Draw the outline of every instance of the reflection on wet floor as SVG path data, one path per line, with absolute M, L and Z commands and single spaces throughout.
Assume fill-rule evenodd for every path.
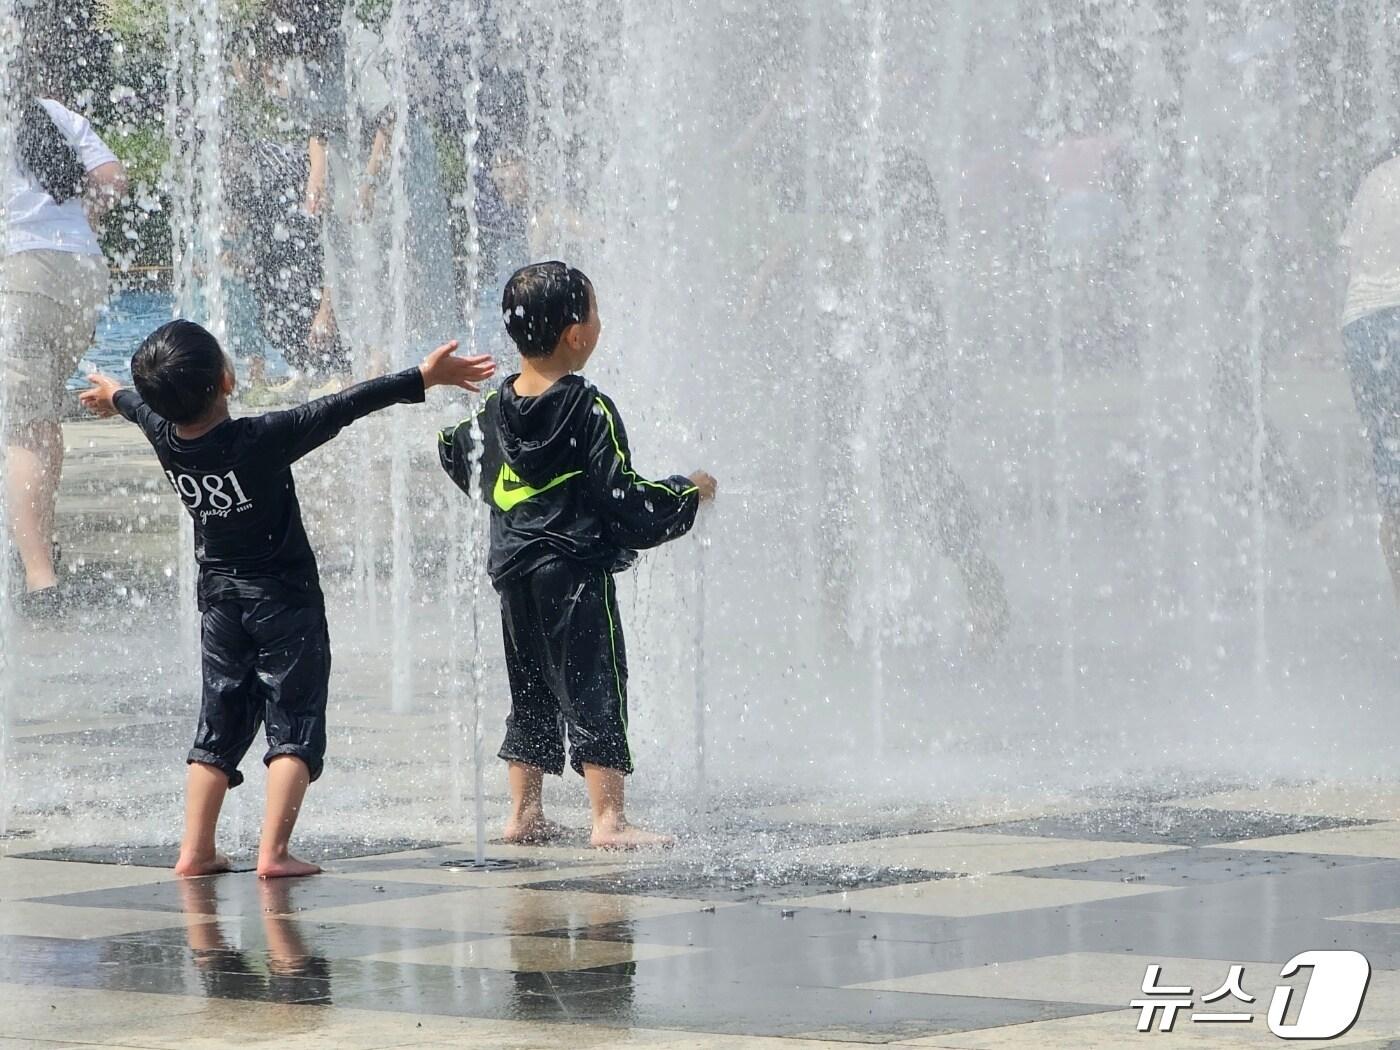
M 257 998 L 273 1002 L 332 1002 L 329 962 L 311 952 L 303 936 L 301 925 L 287 917 L 291 910 L 291 884 L 280 880 L 258 880 L 264 951 L 255 953 L 240 949 L 231 943 L 219 918 L 220 878 L 182 879 L 178 884 L 186 921 L 185 929 L 192 961 L 210 998 Z M 307 992 L 324 983 L 324 993 L 308 999 Z M 248 996 L 248 982 L 259 982 L 261 987 Z

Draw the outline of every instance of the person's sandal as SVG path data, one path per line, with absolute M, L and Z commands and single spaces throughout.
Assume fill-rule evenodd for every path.
M 16 600 L 16 607 L 21 617 L 27 620 L 39 622 L 57 619 L 64 612 L 64 597 L 60 586 L 56 585 L 20 594 Z

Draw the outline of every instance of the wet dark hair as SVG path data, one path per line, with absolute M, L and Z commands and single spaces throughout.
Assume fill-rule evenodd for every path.
M 502 309 L 506 329 L 522 355 L 526 357 L 544 357 L 553 353 L 568 326 L 588 321 L 591 312 L 592 283 L 582 272 L 558 260 L 525 266 L 516 271 L 508 281 L 503 292 Z
M 86 171 L 76 151 L 64 137 L 47 110 L 36 100 L 31 98 L 26 101 L 16 135 L 16 141 L 23 164 L 53 200 L 60 205 L 79 194 L 85 181 Z
M 200 325 L 187 320 L 179 319 L 167 323 L 149 334 L 132 357 L 131 368 L 135 388 L 147 405 L 159 415 L 176 424 L 191 424 L 206 415 L 217 399 L 227 364 L 223 350 L 214 336 Z

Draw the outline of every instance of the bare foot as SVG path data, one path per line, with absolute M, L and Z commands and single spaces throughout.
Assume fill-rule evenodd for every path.
M 507 843 L 525 845 L 538 845 L 547 843 L 565 836 L 569 829 L 545 818 L 542 811 L 518 817 L 513 817 L 508 820 L 503 831 L 502 840 Z
M 187 854 L 182 852 L 174 868 L 176 874 L 183 877 L 197 877 L 229 872 L 231 863 L 228 857 L 218 852 L 208 855 Z
M 265 879 L 311 876 L 320 873 L 322 869 L 317 865 L 303 861 L 289 854 L 270 860 L 259 859 L 257 870 L 258 877 Z
M 591 837 L 591 845 L 596 848 L 610 850 L 623 850 L 673 847 L 676 841 L 674 836 L 646 831 L 626 823 L 608 828 L 594 828 Z

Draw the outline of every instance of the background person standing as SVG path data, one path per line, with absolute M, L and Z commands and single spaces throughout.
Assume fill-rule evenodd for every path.
M 1380 541 L 1396 591 L 1400 597 L 1400 147 L 1390 149 L 1364 177 L 1353 199 L 1341 245 L 1347 250 L 1348 280 L 1342 319 L 1342 335 L 1353 394 L 1371 446 L 1381 516 Z
M 49 96 L 55 89 L 31 66 L 18 112 L 14 156 L 5 191 L 6 239 L 0 263 L 0 316 L 5 317 L 4 361 L 9 393 L 5 408 L 6 508 L 25 576 L 24 609 L 32 614 L 54 606 L 58 595 L 54 561 L 54 509 L 65 454 L 60 421 L 67 381 L 92 342 L 99 308 L 106 302 L 108 271 L 94 227 L 125 191 L 124 168 L 85 118 Z

